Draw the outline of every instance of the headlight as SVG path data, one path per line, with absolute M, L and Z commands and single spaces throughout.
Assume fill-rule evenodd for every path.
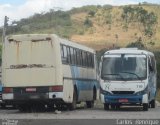
M 106 95 L 111 95 L 111 93 L 107 91 L 103 90 L 100 86 L 100 93 Z
M 143 95 L 147 93 L 148 91 L 148 84 L 145 89 L 141 91 L 134 93 L 137 95 Z

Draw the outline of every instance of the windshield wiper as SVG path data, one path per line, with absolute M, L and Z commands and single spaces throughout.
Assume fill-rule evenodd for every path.
M 139 77 L 141 76 L 139 76 L 135 73 L 131 72 L 119 72 L 121 73 L 125 73 L 132 74 L 136 76 L 138 76 L 136 77 L 140 80 L 143 80 Z
M 127 80 L 123 79 L 125 78 L 121 76 L 123 75 L 116 73 L 118 74 L 102 74 L 102 76 L 103 78 L 108 75 L 115 75 L 120 76 L 121 79 L 125 81 Z

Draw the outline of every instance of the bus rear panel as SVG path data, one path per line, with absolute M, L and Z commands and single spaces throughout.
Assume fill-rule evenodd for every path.
M 55 74 L 61 74 L 59 69 L 57 72 L 58 65 L 57 67 L 58 58 L 56 56 L 56 44 L 57 44 L 55 40 L 53 38 L 55 37 L 48 35 L 18 35 L 16 36 L 11 36 L 7 37 L 3 47 L 3 51 L 2 74 L 2 83 L 4 84 L 3 91 L 3 99 L 7 102 L 12 102 L 17 104 L 20 103 L 25 103 L 31 101 L 29 100 L 36 101 L 42 101 L 47 102 L 51 99 L 60 97 L 61 99 L 63 96 L 63 83 L 62 78 L 60 78 Z

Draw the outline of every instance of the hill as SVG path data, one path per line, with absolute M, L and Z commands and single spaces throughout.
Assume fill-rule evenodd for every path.
M 138 4 L 140 5 L 116 6 L 107 5 L 101 6 L 86 6 L 78 8 L 74 8 L 69 11 L 55 11 L 52 9 L 46 13 L 38 13 L 28 18 L 22 19 L 19 21 L 14 21 L 13 24 L 18 24 L 15 26 L 8 26 L 7 34 L 15 34 L 36 33 L 54 33 L 62 37 L 69 39 L 78 43 L 83 44 L 98 50 L 105 48 L 109 48 L 117 46 L 123 47 L 130 43 L 134 42 L 139 41 L 143 42 L 146 47 L 156 50 L 160 49 L 160 42 L 159 44 L 160 38 L 160 5 L 146 4 Z M 3 33 L 1 28 L 0 33 Z

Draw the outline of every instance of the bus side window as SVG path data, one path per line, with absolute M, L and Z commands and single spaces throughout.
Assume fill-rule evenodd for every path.
M 77 49 L 76 50 L 77 63 L 78 66 L 81 66 L 82 62 L 81 64 L 82 60 L 81 62 L 81 56 L 80 51 L 81 50 Z
M 149 56 L 149 71 L 151 72 L 155 72 L 155 62 L 154 57 Z
M 65 45 L 61 45 L 61 55 L 62 63 L 65 64 L 67 63 L 67 50 Z
M 88 57 L 88 67 L 92 68 L 90 67 L 92 67 L 91 62 L 92 64 L 91 55 L 89 52 Z
M 62 60 L 64 56 L 63 48 L 63 45 L 61 45 L 61 56 Z
M 77 60 L 76 49 L 74 47 L 73 52 L 73 56 L 74 64 L 77 65 Z
M 155 59 L 152 55 L 151 60 L 153 71 L 154 73 L 156 70 L 155 64 L 156 66 L 155 62 Z
M 85 68 L 87 65 L 86 52 L 82 51 L 82 55 L 83 65 Z
M 74 56 L 74 52 L 72 47 L 70 47 L 70 54 L 71 60 L 71 64 L 75 64 Z
M 84 52 L 85 65 L 87 67 L 88 67 L 87 62 L 87 52 Z
M 89 58 L 89 54 L 88 51 L 86 55 L 87 67 L 90 67 L 89 59 L 90 57 Z
M 83 66 L 83 57 L 81 49 L 79 52 L 80 56 L 80 60 L 81 64 L 80 66 Z
M 94 68 L 94 56 L 95 55 L 91 54 L 91 67 Z
M 67 46 L 67 60 L 68 64 L 71 64 L 71 57 L 70 48 L 71 47 Z

